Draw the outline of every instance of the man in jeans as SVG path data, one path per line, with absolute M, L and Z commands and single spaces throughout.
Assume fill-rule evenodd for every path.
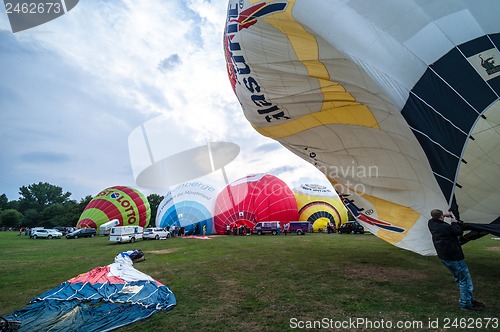
M 445 213 L 438 209 L 431 210 L 431 218 L 428 222 L 428 226 L 432 236 L 432 240 L 438 256 L 446 267 L 451 271 L 458 285 L 460 292 L 460 299 L 459 301 L 461 309 L 466 310 L 480 311 L 484 309 L 484 305 L 480 302 L 473 300 L 473 283 L 466 263 L 465 263 L 463 251 L 459 242 L 459 238 L 463 233 L 462 229 L 451 213 Z M 451 219 L 451 224 L 444 221 L 445 217 Z

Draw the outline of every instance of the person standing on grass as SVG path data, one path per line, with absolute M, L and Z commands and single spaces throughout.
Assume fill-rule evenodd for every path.
M 473 282 L 467 265 L 464 259 L 464 255 L 458 238 L 464 233 L 462 229 L 452 213 L 443 213 L 443 210 L 435 209 L 431 211 L 431 218 L 428 222 L 428 227 L 432 235 L 432 240 L 438 256 L 442 262 L 450 271 L 453 275 L 460 291 L 460 296 L 459 303 L 462 310 L 466 310 L 479 311 L 484 309 L 484 304 L 473 299 Z M 450 224 L 444 221 L 445 218 L 450 218 Z

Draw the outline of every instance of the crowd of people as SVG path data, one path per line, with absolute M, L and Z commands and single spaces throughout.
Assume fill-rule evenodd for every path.
M 250 227 L 243 225 L 239 225 L 235 223 L 226 226 L 226 235 L 241 236 L 249 235 L 251 234 L 251 230 Z
M 169 231 L 172 237 L 181 237 L 185 235 L 185 227 L 181 227 L 174 225 L 171 226 L 169 225 L 164 228 L 168 231 Z

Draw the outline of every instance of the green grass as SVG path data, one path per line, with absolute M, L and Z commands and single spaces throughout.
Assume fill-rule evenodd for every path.
M 444 328 L 444 319 L 465 318 L 483 319 L 494 317 L 500 320 L 500 241 L 491 240 L 491 236 L 467 244 L 464 248 L 476 289 L 476 298 L 488 304 L 485 312 L 463 312 L 458 307 L 458 290 L 451 275 L 436 257 L 425 257 L 394 247 L 371 235 L 308 234 L 304 236 L 250 236 L 244 237 L 222 236 L 207 240 L 185 239 L 176 238 L 162 241 L 144 241 L 133 244 L 110 245 L 104 237 L 88 239 L 32 240 L 26 237 L 18 237 L 16 232 L 0 232 L 0 315 L 6 315 L 26 306 L 31 299 L 73 277 L 99 266 L 110 264 L 118 252 L 135 248 L 144 250 L 146 261 L 135 264 L 136 268 L 170 287 L 177 299 L 177 306 L 169 312 L 156 314 L 146 320 L 124 327 L 119 331 L 286 331 L 291 329 L 290 321 L 348 321 L 360 318 L 376 322 L 422 322 L 422 330 L 437 330 L 428 328 L 429 320 L 440 320 L 440 329 Z

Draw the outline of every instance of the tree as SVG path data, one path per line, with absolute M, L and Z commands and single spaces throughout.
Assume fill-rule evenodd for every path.
M 90 202 L 93 198 L 93 196 L 91 195 L 87 195 L 87 196 L 81 199 L 79 203 L 78 203 L 81 209 L 80 215 L 81 213 Z
M 57 204 L 52 204 L 43 209 L 40 214 L 40 224 L 45 227 L 52 228 L 56 226 L 64 226 L 68 223 L 67 218 L 67 210 L 64 205 L 60 203 L 55 203 Z
M 21 226 L 21 223 L 23 216 L 21 213 L 16 210 L 12 209 L 8 209 L 0 211 L 0 226 L 3 227 L 10 227 L 17 228 Z
M 68 219 L 67 225 L 69 225 L 75 227 L 83 211 L 88 204 L 92 198 L 93 197 L 89 195 L 84 198 L 79 201 L 81 202 L 71 201 L 70 201 L 64 204 L 67 210 L 67 221 Z
M 7 194 L 4 194 L 0 195 L 0 211 L 4 210 L 9 209 L 19 210 L 19 202 L 15 200 L 11 201 L 9 201 L 6 195 Z
M 50 184 L 46 182 L 40 182 L 37 184 L 32 184 L 27 187 L 26 186 L 22 186 L 19 191 L 20 196 L 19 203 L 20 211 L 23 212 L 29 209 L 33 209 L 40 212 L 46 207 L 52 204 L 56 204 L 58 203 L 62 204 L 68 201 L 71 194 L 70 192 L 63 193 L 63 191 L 61 187 Z
M 32 228 L 33 227 L 41 226 L 39 214 L 40 214 L 37 210 L 33 209 L 28 209 L 23 212 L 23 216 L 21 222 L 23 226 Z
M 0 211 L 4 210 L 8 208 L 8 199 L 6 195 L 5 194 L 1 194 L 3 195 L 0 195 Z
M 149 224 L 151 226 L 157 226 L 156 223 L 156 216 L 159 205 L 164 198 L 164 196 L 161 196 L 157 194 L 151 194 L 147 196 L 147 199 L 150 205 L 151 211 L 151 218 Z

